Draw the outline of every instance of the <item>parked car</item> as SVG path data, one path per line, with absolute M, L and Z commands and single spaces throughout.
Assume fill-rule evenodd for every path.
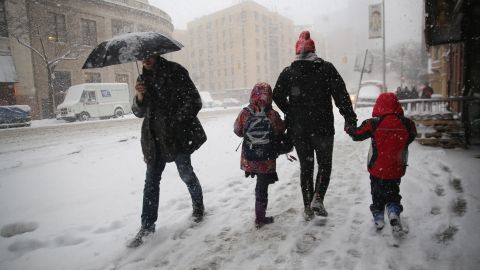
M 360 86 L 360 88 L 358 92 L 358 96 L 354 95 L 351 95 L 352 102 L 354 103 L 356 108 L 363 107 L 373 107 L 377 98 L 381 93 L 386 92 L 386 89 L 381 81 L 372 80 L 370 81 L 363 81 Z
M 77 120 L 84 121 L 92 117 L 106 118 L 113 117 L 120 117 L 131 112 L 130 96 L 128 86 L 126 83 L 86 83 L 72 86 L 68 89 L 64 102 L 57 106 L 57 119 L 61 119 L 72 122 Z
M 10 106 L 0 106 L 0 128 L 20 127 L 31 126 L 31 110 L 30 106 L 26 105 L 12 105 Z

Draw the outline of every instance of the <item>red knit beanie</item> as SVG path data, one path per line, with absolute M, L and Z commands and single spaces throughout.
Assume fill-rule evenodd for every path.
M 309 31 L 305 31 L 301 32 L 298 40 L 296 43 L 295 47 L 296 51 L 296 54 L 307 53 L 311 52 L 315 52 L 315 44 L 313 40 L 311 38 L 310 40 L 310 35 Z

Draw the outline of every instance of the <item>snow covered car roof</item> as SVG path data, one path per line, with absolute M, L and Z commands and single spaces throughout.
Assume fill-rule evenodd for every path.
M 0 106 L 0 128 L 17 127 L 26 126 L 30 126 L 31 122 L 31 110 L 30 106 L 26 105 L 13 105 L 9 106 Z

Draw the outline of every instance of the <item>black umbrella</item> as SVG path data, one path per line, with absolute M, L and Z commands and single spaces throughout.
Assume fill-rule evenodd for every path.
M 177 41 L 160 33 L 152 32 L 134 32 L 116 36 L 99 44 L 90 54 L 81 69 L 97 68 L 126 63 L 134 61 L 140 61 L 154 54 L 164 54 L 169 52 L 178 51 L 184 46 Z

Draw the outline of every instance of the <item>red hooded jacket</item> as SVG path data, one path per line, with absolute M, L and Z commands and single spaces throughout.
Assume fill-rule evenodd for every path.
M 272 90 L 269 84 L 265 83 L 257 83 L 252 90 L 250 98 L 250 103 L 248 107 L 253 111 L 258 111 L 263 108 L 268 108 L 267 116 L 272 125 L 274 135 L 282 134 L 285 130 L 285 125 L 278 112 L 272 109 Z M 242 150 L 241 159 L 241 169 L 246 172 L 255 173 L 272 173 L 276 172 L 276 160 L 250 161 L 245 158 L 245 154 Z M 251 115 L 250 111 L 244 108 L 239 114 L 234 124 L 234 132 L 237 136 L 242 137 L 244 136 L 244 129 L 248 119 Z
M 408 155 L 408 146 L 415 138 L 417 134 L 414 122 L 404 116 L 403 110 L 395 94 L 393 93 L 383 93 L 378 97 L 372 113 L 373 118 L 367 119 L 356 129 L 349 132 L 350 136 L 356 141 L 364 140 L 371 137 L 371 148 L 369 153 L 368 166 L 368 170 L 370 174 L 378 178 L 387 180 L 401 178 L 405 173 Z

